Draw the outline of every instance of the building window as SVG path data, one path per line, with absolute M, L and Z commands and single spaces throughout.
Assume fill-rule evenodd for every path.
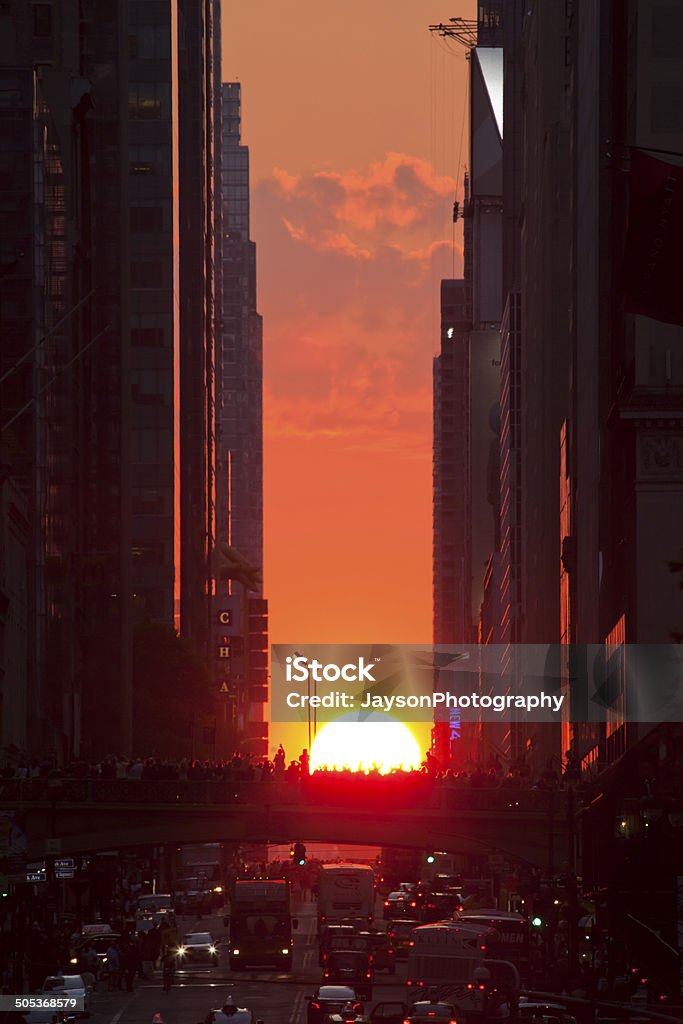
M 163 211 L 162 207 L 154 206 L 155 207 L 130 207 L 130 229 L 134 232 L 161 232 L 163 229 Z
M 155 566 L 162 565 L 164 561 L 164 546 L 162 541 L 155 543 L 142 543 L 132 545 L 131 550 L 132 561 L 134 566 Z
M 163 265 L 161 261 L 137 261 L 131 263 L 130 270 L 131 287 L 136 288 L 159 288 L 163 286 Z
M 170 40 L 170 27 L 166 25 L 139 25 L 130 33 L 128 39 L 130 56 L 137 59 L 152 59 L 156 60 L 169 59 L 171 55 Z
M 43 38 L 52 36 L 52 5 L 48 3 L 37 3 L 33 5 L 33 32 L 34 36 Z
M 133 120 L 153 120 L 166 119 L 170 117 L 170 87 L 169 83 L 153 82 L 144 82 L 138 83 L 130 82 L 129 87 L 129 117 Z
M 164 495 L 158 491 L 154 490 L 139 488 L 133 488 L 131 494 L 131 506 L 133 514 L 138 515 L 163 515 L 165 511 Z
M 131 329 L 130 336 L 132 345 L 138 347 L 162 347 L 164 343 L 164 331 L 162 327 L 136 327 Z

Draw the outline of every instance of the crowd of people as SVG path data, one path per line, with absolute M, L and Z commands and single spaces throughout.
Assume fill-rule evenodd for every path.
M 305 747 L 297 758 L 289 760 L 281 743 L 273 758 L 237 751 L 227 758 L 198 759 L 184 758 L 176 761 L 156 756 L 130 758 L 110 756 L 98 762 L 75 760 L 60 766 L 54 756 L 6 764 L 1 773 L 3 779 L 24 781 L 39 780 L 55 783 L 62 779 L 94 780 L 173 781 L 225 781 L 238 783 L 268 781 L 300 782 L 311 777 L 321 780 L 357 778 L 358 773 L 350 769 L 318 768 L 311 774 L 309 752 Z M 402 779 L 431 779 L 456 789 L 467 788 L 474 789 L 503 786 L 552 790 L 578 781 L 579 773 L 570 761 L 561 772 L 550 761 L 541 772 L 532 773 L 523 755 L 504 767 L 495 754 L 484 764 L 469 761 L 458 767 L 444 767 L 428 750 L 420 768 L 410 770 L 397 768 L 388 773 L 388 777 Z M 386 778 L 377 767 L 364 773 L 365 777 Z

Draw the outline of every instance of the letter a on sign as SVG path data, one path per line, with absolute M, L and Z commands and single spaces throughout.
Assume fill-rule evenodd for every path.
M 228 685 L 227 682 L 223 681 L 220 687 L 219 692 L 222 693 L 228 693 L 229 691 Z

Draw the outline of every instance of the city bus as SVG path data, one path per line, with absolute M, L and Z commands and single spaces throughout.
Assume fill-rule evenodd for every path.
M 372 922 L 374 918 L 375 892 L 375 875 L 372 867 L 366 864 L 343 862 L 335 864 L 323 864 L 320 868 L 318 883 L 318 918 L 319 932 L 325 924 L 340 923 L 345 919 L 366 923 Z
M 298 922 L 291 917 L 289 881 L 280 879 L 276 880 L 266 879 L 250 880 L 236 880 L 232 889 L 230 905 L 230 933 L 229 946 L 230 968 L 234 970 L 249 966 L 271 966 L 281 970 L 291 970 L 293 951 L 292 931 L 297 928 Z
M 495 934 L 492 929 L 483 926 L 444 921 L 415 927 L 409 948 L 406 986 L 408 1003 L 433 997 L 451 1004 L 469 1020 L 491 1015 L 506 1007 L 509 1012 L 515 1012 L 519 1001 L 520 986 L 519 973 L 512 962 L 491 958 L 488 943 Z

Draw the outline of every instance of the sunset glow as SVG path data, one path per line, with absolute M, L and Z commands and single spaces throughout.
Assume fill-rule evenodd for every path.
M 436 0 L 427 8 L 408 0 L 387 7 L 351 0 L 340 17 L 320 17 L 318 5 L 306 0 L 287 11 L 287 45 L 283 45 L 280 9 L 269 0 L 263 5 L 229 5 L 224 9 L 223 38 L 224 75 L 242 80 L 244 141 L 250 146 L 252 235 L 258 250 L 258 304 L 264 319 L 264 447 L 265 585 L 270 607 L 270 641 L 286 643 L 431 642 L 432 358 L 437 348 L 439 280 L 462 272 L 462 228 L 451 221 L 452 202 L 466 156 L 459 151 L 467 69 L 464 50 L 431 37 L 427 25 L 452 17 L 452 5 Z M 473 18 L 477 6 L 469 0 L 458 12 Z
M 402 723 L 383 716 L 377 720 L 353 721 L 336 721 L 326 724 L 316 738 L 312 747 L 310 764 L 312 773 L 321 768 L 341 770 L 349 769 L 355 772 L 367 772 L 378 769 L 381 774 L 387 774 L 395 769 L 413 770 L 419 768 L 421 759 L 419 746 L 410 729 Z

